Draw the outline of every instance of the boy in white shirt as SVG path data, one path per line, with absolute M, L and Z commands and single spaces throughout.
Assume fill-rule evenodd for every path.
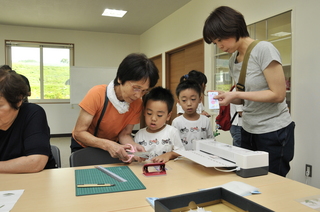
M 154 163 L 164 163 L 179 156 L 180 155 L 172 151 L 175 150 L 185 150 L 180 138 L 178 130 L 174 127 L 166 124 L 166 122 L 170 119 L 172 112 L 172 108 L 174 104 L 174 99 L 172 93 L 167 89 L 160 87 L 156 87 L 146 94 L 143 99 L 145 120 L 147 127 L 139 130 L 136 134 L 134 139 L 136 143 L 140 144 L 144 147 L 146 151 L 150 153 L 149 158 Z
M 172 126 L 176 127 L 180 132 L 180 136 L 184 145 L 186 150 L 194 150 L 194 141 L 202 139 L 214 138 L 213 131 L 209 118 L 196 112 L 198 105 L 201 101 L 202 97 L 201 96 L 201 88 L 199 84 L 195 81 L 191 80 L 186 80 L 181 82 L 180 82 L 176 89 L 176 94 L 178 98 L 178 102 L 181 106 L 185 112 L 182 115 L 175 118 L 172 123 Z

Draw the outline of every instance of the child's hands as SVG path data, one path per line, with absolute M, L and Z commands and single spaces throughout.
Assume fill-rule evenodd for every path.
M 150 160 L 154 163 L 165 163 L 169 161 L 170 160 L 170 156 L 169 155 L 165 153 L 166 154 L 163 154 L 159 156 L 153 158 Z
M 203 110 L 201 114 L 207 116 L 207 117 L 211 117 L 211 115 L 207 112 Z

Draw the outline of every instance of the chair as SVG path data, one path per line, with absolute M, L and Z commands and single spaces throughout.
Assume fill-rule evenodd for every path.
M 91 147 L 88 147 L 81 149 L 74 152 L 69 156 L 70 167 L 84 166 L 91 165 L 108 164 L 119 163 L 123 163 L 123 161 L 122 161 L 117 158 L 112 158 L 109 152 L 103 150 L 98 148 Z
M 60 150 L 57 146 L 53 145 L 51 145 L 51 150 L 54 158 L 59 169 L 60 167 L 61 169 L 61 163 Z

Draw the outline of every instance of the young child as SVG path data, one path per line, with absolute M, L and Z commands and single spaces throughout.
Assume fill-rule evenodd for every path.
M 172 109 L 174 104 L 174 98 L 170 90 L 160 87 L 156 87 L 146 94 L 143 99 L 144 109 L 145 122 L 147 127 L 139 130 L 136 134 L 134 138 L 135 142 L 143 146 L 147 152 L 151 152 L 149 158 L 152 162 L 157 163 L 163 162 L 164 163 L 179 156 L 180 155 L 172 151 L 175 150 L 185 150 L 180 138 L 178 130 L 174 127 L 166 124 L 166 123 L 170 118 L 172 113 Z
M 191 80 L 184 80 L 186 81 L 181 81 L 178 85 L 176 89 L 176 93 L 178 100 L 178 102 L 181 106 L 185 112 L 182 115 L 175 118 L 172 123 L 172 126 L 176 127 L 180 132 L 180 136 L 184 145 L 186 150 L 194 150 L 193 144 L 195 140 L 205 139 L 209 138 L 213 138 L 213 130 L 209 118 L 196 112 L 198 105 L 201 101 L 201 88 L 199 84 L 195 81 Z
M 201 96 L 202 96 L 206 95 L 204 94 L 207 82 L 207 78 L 205 74 L 199 71 L 193 70 L 191 70 L 188 74 L 184 75 L 180 78 L 180 82 L 187 80 L 193 80 L 199 83 L 201 87 Z M 211 117 L 211 115 L 207 113 L 204 109 L 204 106 L 202 102 L 202 100 L 198 105 L 197 109 L 197 113 L 204 115 L 208 117 Z M 179 103 L 176 104 L 177 108 L 177 113 L 178 115 L 182 115 L 184 112 L 184 111 Z

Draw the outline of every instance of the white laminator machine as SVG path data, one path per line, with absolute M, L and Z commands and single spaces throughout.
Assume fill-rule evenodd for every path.
M 206 167 L 227 167 L 225 168 L 237 167 L 235 171 L 237 175 L 245 178 L 250 177 L 264 175 L 268 174 L 268 153 L 261 151 L 253 151 L 238 147 L 219 142 L 212 139 L 205 139 L 203 140 L 198 140 L 194 142 L 195 147 L 193 151 L 189 151 L 175 150 L 175 152 L 189 159 Z

